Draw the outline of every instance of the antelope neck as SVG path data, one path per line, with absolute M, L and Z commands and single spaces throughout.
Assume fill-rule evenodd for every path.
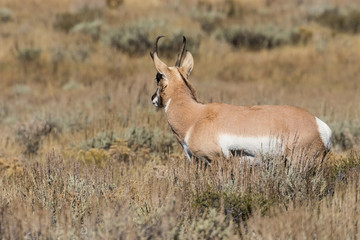
M 192 126 L 198 120 L 200 111 L 202 111 L 203 104 L 197 102 L 189 96 L 183 97 L 176 96 L 171 98 L 171 106 L 167 109 L 166 114 L 168 122 L 173 132 L 177 138 L 179 142 L 184 143 L 185 137 L 187 132 Z

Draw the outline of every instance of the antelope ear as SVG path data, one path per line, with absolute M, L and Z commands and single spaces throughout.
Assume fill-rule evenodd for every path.
M 185 57 L 183 61 L 183 63 L 180 69 L 183 73 L 185 73 L 187 77 L 189 76 L 194 66 L 194 60 L 192 54 L 188 51 L 186 51 L 186 53 Z
M 151 56 L 153 59 L 156 70 L 160 73 L 164 75 L 167 75 L 169 70 L 168 71 L 168 66 L 163 62 L 161 61 L 156 52 L 152 54 L 151 55 Z

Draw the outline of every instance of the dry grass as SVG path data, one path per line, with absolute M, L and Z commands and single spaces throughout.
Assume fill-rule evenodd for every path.
M 146 152 L 133 152 L 122 145 L 123 159 L 113 159 L 103 151 L 91 150 L 91 158 L 99 161 L 92 162 L 81 152 L 71 158 L 52 150 L 44 159 L 34 159 L 30 162 L 22 163 L 4 160 L 0 162 L 2 171 L 1 186 L 1 213 L 2 223 L 0 227 L 1 238 L 7 239 L 30 238 L 90 238 L 103 239 L 134 238 L 184 238 L 188 239 L 251 237 L 256 239 L 260 237 L 265 238 L 299 236 L 304 235 L 321 237 L 345 233 L 355 238 L 358 233 L 358 193 L 360 157 L 354 154 L 340 160 L 333 157 L 322 163 L 303 159 L 285 167 L 281 159 L 265 160 L 255 167 L 251 167 L 246 161 L 232 160 L 222 160 L 206 170 L 195 164 L 188 164 L 186 160 L 174 154 L 168 155 L 166 164 L 160 159 L 149 156 Z M 332 225 L 340 225 L 342 229 L 326 227 L 328 223 Z M 311 221 L 317 222 L 314 226 Z
M 359 86 L 360 36 L 328 27 L 315 21 L 328 7 L 341 9 L 341 17 L 346 18 L 346 9 L 359 7 L 355 1 L 289 1 L 210 0 L 200 1 L 123 1 L 113 2 L 100 0 L 82 1 L 24 1 L 2 0 L 0 14 L 6 14 L 6 20 L 0 22 L 0 239 L 41 239 L 46 238 L 73 239 L 172 239 L 280 239 L 315 238 L 320 239 L 359 238 L 359 203 L 360 129 Z M 252 167 L 245 161 L 221 159 L 205 170 L 201 163 L 188 163 L 167 125 L 164 113 L 153 108 L 150 98 L 155 90 L 155 71 L 147 53 L 150 49 L 128 30 L 129 26 L 142 30 L 143 38 L 152 42 L 157 34 L 168 35 L 159 51 L 168 63 L 175 62 L 177 48 L 172 46 L 177 40 L 173 37 L 183 33 L 190 38 L 189 47 L 195 54 L 195 67 L 191 80 L 204 102 L 220 101 L 235 104 L 286 104 L 304 107 L 327 122 L 333 130 L 333 152 L 323 163 L 300 157 L 286 167 L 281 159 L 263 159 L 259 166 Z M 276 26 L 287 31 L 298 30 L 308 38 L 304 43 L 290 43 L 271 49 L 249 49 L 245 46 L 235 48 L 217 36 L 222 28 L 234 25 L 255 30 Z M 109 40 L 114 34 L 122 31 L 120 47 L 114 47 Z M 144 48 L 132 55 L 133 47 L 138 45 Z M 70 16 L 66 25 L 60 16 Z

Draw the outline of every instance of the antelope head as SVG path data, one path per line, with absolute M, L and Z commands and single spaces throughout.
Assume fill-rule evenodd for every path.
M 174 67 L 168 67 L 165 63 L 161 61 L 158 55 L 158 42 L 160 38 L 165 36 L 160 36 L 156 38 L 154 46 L 154 52 L 150 52 L 150 56 L 152 57 L 157 73 L 155 79 L 157 84 L 157 88 L 155 92 L 152 96 L 152 102 L 157 108 L 161 108 L 166 106 L 169 102 L 172 96 L 178 95 L 180 93 L 190 94 L 193 99 L 197 100 L 194 88 L 191 85 L 188 80 L 189 75 L 193 68 L 194 62 L 192 54 L 186 50 L 186 39 L 187 38 L 183 37 L 183 44 Z M 183 63 L 181 64 L 183 56 L 184 58 Z

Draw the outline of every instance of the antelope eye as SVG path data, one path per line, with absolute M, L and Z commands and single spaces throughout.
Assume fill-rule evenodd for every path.
M 157 82 L 161 82 L 160 81 L 163 77 L 163 75 L 159 73 L 157 73 L 156 78 Z

